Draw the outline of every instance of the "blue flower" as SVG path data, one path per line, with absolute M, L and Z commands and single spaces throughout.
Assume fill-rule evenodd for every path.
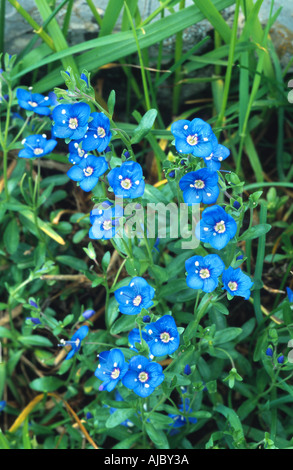
M 199 118 L 194 118 L 191 122 L 187 120 L 180 120 L 172 124 L 171 129 L 172 134 L 175 136 L 175 147 L 179 153 L 189 154 L 189 153 L 197 157 L 207 157 L 213 152 L 213 140 L 215 137 L 210 125 Z
M 141 166 L 137 163 L 132 161 L 125 161 L 122 165 L 111 170 L 108 175 L 109 184 L 113 189 L 115 195 L 120 197 L 127 198 L 136 198 L 142 196 L 144 192 L 145 187 L 145 183 L 143 179 L 143 174 Z
M 131 315 L 135 315 L 140 313 L 143 308 L 146 309 L 150 308 L 153 304 L 152 300 L 156 291 L 148 284 L 146 280 L 141 277 L 134 277 L 131 281 L 129 285 L 121 288 L 117 289 L 114 293 L 116 299 L 119 304 L 119 311 L 124 314 Z
M 110 121 L 108 117 L 104 113 L 100 112 L 94 112 L 90 115 L 93 119 L 89 122 L 87 131 L 83 139 L 83 148 L 85 151 L 96 150 L 99 152 L 103 152 L 107 147 L 111 139 L 112 135 L 110 129 Z
M 225 266 L 223 262 L 219 256 L 215 254 L 211 254 L 204 257 L 196 255 L 190 258 L 185 262 L 185 266 L 187 273 L 187 277 L 186 281 L 188 286 L 193 289 L 200 289 L 205 292 L 208 293 L 212 292 L 218 285 L 218 277 L 224 272 Z
M 293 291 L 288 287 L 286 287 L 287 294 L 289 302 L 292 303 L 293 303 Z
M 149 315 L 145 315 L 144 317 L 143 315 L 143 322 L 146 323 L 150 323 L 150 321 L 151 317 Z
M 234 207 L 237 211 L 241 206 L 241 204 L 237 201 L 235 200 L 233 204 L 233 209 Z
M 213 150 L 209 156 L 205 157 L 203 157 L 205 162 L 205 163 L 210 170 L 219 170 L 221 166 L 221 162 L 227 158 L 230 154 L 230 150 L 224 146 L 216 142 L 216 145 L 215 145 Z
M 87 412 L 86 414 L 86 418 L 87 420 L 93 418 L 93 416 L 91 412 Z
M 277 362 L 280 364 L 283 364 L 284 362 L 284 357 L 285 356 L 281 355 L 277 358 Z
M 184 202 L 189 205 L 196 203 L 212 204 L 215 203 L 219 195 L 218 176 L 217 172 L 213 171 L 204 168 L 194 172 L 190 172 L 184 175 L 181 179 L 179 183 L 180 188 L 183 192 Z
M 4 410 L 7 404 L 7 402 L 3 400 L 4 401 L 0 401 L 0 412 Z
M 86 152 L 79 146 L 79 141 L 71 141 L 69 144 L 68 149 L 69 147 L 69 156 L 68 158 L 70 163 L 75 164 L 79 164 L 83 159 L 84 158 L 88 157 L 87 156 Z
M 128 340 L 131 349 L 137 351 L 137 350 L 135 347 L 135 343 L 137 343 L 141 344 L 141 340 L 140 333 L 138 328 L 133 328 L 128 335 Z M 152 340 L 151 339 L 151 338 L 145 331 L 141 331 L 142 337 L 142 339 L 146 341 L 147 343 Z
M 82 159 L 78 165 L 71 167 L 67 173 L 68 177 L 74 181 L 79 181 L 81 189 L 87 192 L 91 191 L 95 187 L 99 180 L 99 177 L 103 175 L 108 169 L 108 165 L 104 157 L 97 157 L 92 155 L 88 155 L 87 157 Z
M 226 289 L 231 296 L 239 296 L 243 297 L 247 300 L 250 296 L 250 290 L 253 284 L 253 283 L 248 275 L 244 274 L 240 268 L 234 269 L 230 266 L 223 274 L 222 279 L 224 286 L 222 289 Z
M 65 360 L 68 360 L 72 358 L 79 350 L 81 346 L 81 342 L 87 335 L 89 331 L 89 330 L 88 326 L 84 325 L 78 329 L 72 337 L 70 341 L 60 340 L 61 346 L 71 345 L 71 350 L 66 357 Z
M 209 243 L 212 247 L 218 250 L 224 248 L 227 244 L 235 235 L 237 231 L 237 225 L 233 217 L 226 213 L 224 209 L 218 205 L 214 205 L 205 209 L 202 214 L 202 220 L 197 224 L 195 232 L 196 237 L 205 243 Z
M 175 321 L 173 317 L 169 315 L 164 315 L 155 322 L 149 324 L 147 328 L 147 332 L 151 338 L 151 341 L 148 343 L 150 351 L 153 356 L 158 356 L 171 355 L 178 349 L 180 341 L 180 337 L 177 329 Z
M 82 318 L 89 319 L 95 314 L 95 311 L 91 309 L 87 309 L 87 310 L 83 312 L 82 316 L 84 317 Z
M 189 415 L 187 414 L 193 411 L 191 410 L 190 409 L 190 401 L 189 399 L 185 399 L 182 404 L 179 405 L 179 410 L 183 413 L 181 414 L 168 414 L 169 417 L 173 419 L 173 423 L 171 425 L 173 429 L 170 434 L 172 435 L 176 434 L 176 429 L 185 426 L 187 423 L 187 419 L 190 424 L 194 424 L 197 423 L 197 418 L 191 417 L 187 417 L 187 418 L 183 415 Z
M 97 208 L 93 209 L 90 214 L 90 221 L 92 225 L 89 231 L 89 238 L 94 239 L 103 239 L 107 240 L 115 236 L 120 227 L 120 220 L 123 215 L 123 208 L 118 205 L 113 206 L 112 203 L 105 202 Z
M 90 106 L 85 103 L 80 102 L 73 104 L 61 104 L 55 107 L 52 114 L 53 119 L 54 123 L 53 128 L 53 135 L 57 137 L 65 139 L 68 138 L 75 140 L 83 139 L 88 127 L 88 121 L 90 114 Z
M 100 362 L 95 372 L 95 376 L 104 382 L 99 388 L 100 391 L 105 390 L 109 392 L 113 390 L 121 379 L 124 377 L 128 369 L 128 365 L 125 361 L 124 356 L 120 349 L 113 349 L 110 351 L 104 351 L 99 354 L 99 358 Z
M 53 105 L 53 104 L 50 98 L 42 95 L 38 93 L 32 93 L 29 91 L 19 88 L 18 87 L 16 94 L 18 101 L 19 106 L 27 110 L 32 111 L 40 115 L 47 115 L 47 116 L 51 114 L 51 110 L 48 107 Z
M 269 346 L 266 351 L 266 355 L 270 357 L 274 356 L 273 355 L 273 350 L 271 346 Z
M 47 140 L 46 136 L 45 134 L 41 135 L 31 135 L 26 138 L 22 140 L 22 145 L 23 144 L 25 148 L 19 151 L 18 156 L 21 158 L 28 158 L 41 157 L 47 154 L 51 153 L 57 144 L 57 140 L 51 139 Z
M 26 317 L 25 321 L 26 320 L 27 322 L 27 320 L 31 321 L 34 325 L 42 324 L 41 323 L 40 319 L 39 319 L 35 317 Z
M 188 375 L 192 374 L 190 373 L 192 372 L 189 364 L 186 364 L 184 368 L 184 374 Z
M 37 309 L 39 308 L 39 307 L 36 302 L 32 299 L 29 299 L 29 304 L 33 307 Z
M 130 359 L 129 365 L 129 369 L 126 373 L 122 380 L 123 385 L 132 390 L 140 397 L 147 397 L 163 382 L 164 378 L 163 370 L 161 365 L 155 362 L 150 362 L 146 357 L 138 355 Z

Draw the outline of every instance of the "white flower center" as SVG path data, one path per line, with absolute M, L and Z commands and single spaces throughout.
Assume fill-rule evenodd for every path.
M 203 189 L 205 186 L 205 185 L 204 181 L 200 180 L 196 180 L 194 184 L 195 188 L 199 189 Z
M 139 295 L 137 295 L 133 301 L 133 305 L 135 306 L 139 306 L 142 301 L 142 297 Z
M 94 169 L 93 168 L 89 166 L 90 167 L 85 168 L 83 171 L 85 176 L 88 177 L 92 175 L 94 171 Z
M 228 284 L 229 289 L 234 292 L 235 291 L 237 290 L 238 286 L 238 284 L 234 281 L 230 281 Z
M 103 223 L 103 228 L 104 230 L 108 230 L 112 229 L 113 225 L 112 226 L 112 221 L 110 218 L 109 220 L 105 220 Z
M 105 128 L 99 127 L 98 126 L 97 131 L 98 137 L 103 138 L 105 137 L 106 133 L 104 129 Z
M 78 126 L 78 122 L 77 118 L 70 118 L 69 121 L 69 128 L 74 129 L 76 129 Z
M 112 379 L 116 379 L 118 378 L 120 374 L 120 370 L 117 368 L 116 368 L 112 371 L 111 376 Z
M 170 339 L 170 334 L 168 332 L 164 332 L 160 334 L 160 338 L 163 343 L 167 343 L 169 342 L 171 338 Z
M 37 155 L 43 154 L 44 150 L 41 148 L 35 148 L 34 150 L 34 154 Z
M 193 146 L 197 145 L 198 141 L 198 135 L 196 134 L 192 135 L 189 135 L 187 138 L 187 143 L 192 146 Z
M 210 277 L 210 271 L 206 268 L 204 268 L 200 270 L 199 274 L 202 279 L 205 279 Z
M 139 381 L 141 382 L 145 382 L 147 381 L 149 377 L 147 373 L 145 372 L 141 372 L 138 376 Z
M 226 230 L 225 223 L 222 219 L 222 221 L 218 222 L 215 226 L 214 228 L 216 232 L 220 233 L 224 233 Z
M 38 103 L 32 101 L 28 101 L 28 104 L 32 107 L 37 107 L 38 105 Z
M 122 179 L 121 184 L 122 188 L 127 190 L 131 188 L 132 184 L 131 180 L 128 178 L 127 178 L 123 180 Z

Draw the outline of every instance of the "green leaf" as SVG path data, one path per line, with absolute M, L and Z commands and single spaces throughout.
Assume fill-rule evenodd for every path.
M 57 390 L 57 389 L 65 384 L 66 383 L 57 378 L 52 376 L 45 376 L 47 377 L 38 378 L 34 380 L 30 383 L 30 386 L 33 390 L 43 392 L 52 392 Z
M 12 332 L 8 329 L 2 326 L 0 326 L 0 338 L 6 338 L 13 339 L 13 336 Z
M 110 327 L 111 327 L 118 316 L 119 314 L 118 303 L 115 297 L 111 297 L 109 301 L 108 306 L 106 313 L 106 322 L 109 328 Z
M 3 449 L 10 449 L 10 447 L 9 443 L 7 439 L 0 428 L 0 448 Z
M 111 254 L 108 250 L 104 255 L 102 259 L 102 262 L 101 263 L 103 271 L 106 272 L 110 262 L 111 256 Z
M 149 270 L 150 274 L 157 280 L 159 284 L 161 284 L 167 281 L 168 281 L 169 276 L 168 275 L 168 271 L 160 266 L 156 265 L 154 265 L 149 268 Z
M 113 335 L 119 334 L 119 333 L 132 330 L 135 326 L 136 320 L 136 315 L 124 315 L 118 319 L 112 326 L 109 332 Z
M 151 109 L 145 113 L 140 122 L 138 126 L 134 131 L 134 134 L 131 140 L 131 143 L 134 144 L 139 143 L 150 131 L 151 130 L 156 118 L 157 114 L 157 110 L 155 109 Z
M 108 428 L 112 428 L 118 425 L 124 421 L 130 418 L 136 412 L 131 408 L 122 409 L 116 409 L 109 417 L 106 422 L 106 427 Z
M 111 116 L 113 115 L 114 111 L 116 97 L 115 90 L 112 90 L 110 93 L 107 103 L 108 111 Z
M 0 362 L 0 402 L 2 399 L 2 397 L 4 389 L 5 384 L 6 372 L 6 365 L 3 361 L 1 364 Z
M 20 235 L 19 234 L 19 230 L 17 222 L 15 218 L 10 221 L 5 230 L 3 236 L 4 243 L 7 250 L 9 254 L 12 254 L 17 250 L 19 242 Z
M 168 440 L 164 431 L 157 429 L 150 423 L 146 422 L 145 424 L 145 428 L 148 435 L 151 440 L 156 446 L 157 447 L 161 449 L 169 449 L 169 445 Z
M 22 434 L 23 448 L 26 449 L 32 449 L 32 448 L 29 435 L 29 429 L 28 420 L 28 416 L 27 416 L 23 423 Z
M 19 336 L 18 339 L 21 343 L 27 346 L 35 346 L 52 347 L 53 345 L 50 340 L 42 336 L 38 335 L 29 335 L 27 336 Z
M 61 255 L 56 257 L 56 260 L 61 263 L 74 269 L 78 271 L 87 271 L 87 267 L 86 263 L 82 260 L 79 259 L 72 256 L 66 255 Z
M 239 241 L 246 240 L 248 240 L 258 238 L 263 235 L 269 232 L 271 228 L 271 225 L 269 224 L 263 223 L 265 224 L 260 224 L 252 227 L 247 230 L 239 237 Z
M 227 328 L 223 330 L 219 331 L 216 332 L 215 335 L 213 344 L 216 345 L 226 343 L 233 340 L 234 339 L 242 333 L 242 329 L 241 328 L 231 327 L 232 328 Z

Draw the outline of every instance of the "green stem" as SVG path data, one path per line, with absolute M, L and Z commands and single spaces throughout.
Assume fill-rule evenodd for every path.
M 229 52 L 228 64 L 226 72 L 224 89 L 221 110 L 218 117 L 217 122 L 215 127 L 220 129 L 223 125 L 223 122 L 229 94 L 232 74 L 232 70 L 234 63 L 234 58 L 235 48 L 237 40 L 237 34 L 238 20 L 240 4 L 240 0 L 236 0 L 236 4 L 232 31 L 232 35 Z
M 125 9 L 128 17 L 129 22 L 131 26 L 136 44 L 138 53 L 141 70 L 141 74 L 144 93 L 146 105 L 147 110 L 151 109 L 151 105 L 149 97 L 147 82 L 144 64 L 138 39 L 135 27 L 133 23 L 130 11 L 126 2 L 124 2 Z
M 89 7 L 90 8 L 93 15 L 98 25 L 101 27 L 102 23 L 102 19 L 99 14 L 92 0 L 86 0 Z
M 180 81 L 181 75 L 181 70 L 182 66 L 180 64 L 180 66 L 176 68 L 174 76 L 173 102 L 172 109 L 173 116 L 176 116 L 178 113 L 180 99 L 181 87 L 183 86 L 177 83 Z M 182 55 L 183 39 L 183 31 L 179 31 L 176 36 L 175 51 L 175 59 L 174 63 L 178 63 Z M 185 8 L 185 0 L 181 0 L 179 6 L 179 10 L 181 10 Z

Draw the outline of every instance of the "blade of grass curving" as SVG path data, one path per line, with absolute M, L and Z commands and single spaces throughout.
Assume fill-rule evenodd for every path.
M 62 28 L 62 32 L 65 38 L 67 37 L 68 30 L 70 22 L 70 20 L 72 12 L 73 4 L 74 0 L 68 0 L 68 4 L 64 20 Z
M 124 3 L 125 3 L 124 0 L 109 0 L 107 4 L 107 8 L 106 8 L 104 16 L 102 20 L 101 28 L 99 33 L 99 37 L 102 37 L 111 34 L 113 30 L 119 16 L 119 15 Z
M 231 30 L 222 16 L 211 0 L 193 0 L 195 4 L 210 22 L 214 28 L 219 34 L 223 40 L 226 44 L 230 44 L 232 39 L 232 35 Z
M 52 39 L 38 24 L 16 0 L 8 0 L 9 2 L 33 28 L 33 32 L 40 36 L 42 39 L 50 48 L 51 49 L 55 51 L 56 50 Z
M 169 78 L 172 73 L 176 71 L 177 67 L 181 65 L 185 62 L 201 47 L 207 42 L 208 42 L 210 38 L 206 37 L 197 44 L 196 44 L 188 51 L 186 53 L 182 55 L 180 59 L 170 67 L 169 71 L 162 74 L 160 78 L 156 81 L 156 86 L 158 87 L 168 78 Z
M 221 110 L 219 114 L 217 122 L 216 127 L 222 127 L 224 118 L 225 112 L 227 105 L 229 93 L 232 74 L 232 70 L 234 62 L 234 56 L 237 39 L 238 20 L 240 5 L 240 0 L 236 0 L 236 5 L 235 9 L 233 25 L 232 30 L 232 34 L 229 53 L 228 60 L 228 64 L 225 79 L 224 89 L 223 94 L 223 98 Z
M 253 301 L 253 305 L 256 317 L 257 323 L 261 324 L 263 320 L 263 317 L 261 309 L 261 304 L 260 291 L 262 283 L 261 279 L 262 277 L 263 268 L 265 253 L 265 246 L 266 236 L 265 234 L 259 237 L 257 254 L 255 270 L 254 277 L 254 283 L 255 287 L 252 293 Z M 267 217 L 267 206 L 266 201 L 262 201 L 260 207 L 260 224 L 266 223 Z
M 240 65 L 239 88 L 239 130 L 240 136 L 242 131 L 246 113 L 247 104 L 249 100 L 249 56 L 248 51 L 244 51 L 240 56 Z
M 277 144 L 276 154 L 277 164 L 277 168 L 278 176 L 281 181 L 285 180 L 285 174 L 283 166 L 284 137 L 284 125 L 285 111 L 283 106 L 280 106 L 277 111 L 278 115 L 278 121 Z M 276 89 L 276 93 L 280 98 L 285 100 L 284 86 L 282 72 L 279 59 L 273 44 L 271 40 L 269 40 L 269 47 L 275 71 L 277 85 Z
M 279 13 L 279 9 L 273 17 L 272 14 L 272 9 L 275 2 L 272 0 L 271 8 L 270 13 L 270 19 L 267 24 L 264 32 L 262 41 L 261 46 L 258 53 L 259 59 L 257 63 L 256 72 L 253 82 L 252 88 L 244 120 L 243 124 L 243 128 L 241 130 L 241 135 L 239 149 L 236 166 L 236 173 L 239 174 L 240 170 L 242 154 L 247 128 L 248 123 L 252 105 L 254 101 L 257 92 L 261 83 L 262 73 L 264 67 L 264 63 L 265 57 L 267 53 L 267 43 L 269 31 L 271 25 L 275 20 Z
M 128 6 L 126 2 L 124 2 L 124 7 L 128 17 L 129 22 L 131 26 L 132 30 L 134 36 L 137 49 L 138 56 L 141 69 L 141 74 L 144 93 L 144 96 L 146 105 L 146 109 L 149 110 L 151 109 L 151 105 L 150 101 L 149 92 L 146 76 L 146 73 L 144 68 L 144 64 L 137 34 Z
M 6 3 L 5 0 L 0 0 L 0 53 L 4 53 L 4 45 L 5 27 L 5 12 L 6 8 L 5 7 Z
M 175 70 L 174 82 L 173 93 L 172 112 L 173 116 L 177 115 L 179 107 L 180 95 L 181 90 L 182 86 L 178 83 L 181 77 L 181 63 Z M 177 64 L 180 59 L 182 55 L 183 41 L 183 32 L 182 30 L 177 33 L 176 37 L 175 48 L 175 58 L 174 63 Z M 185 0 L 181 0 L 179 6 L 179 10 L 185 9 Z
M 101 27 L 102 23 L 102 19 L 99 14 L 96 7 L 95 6 L 92 0 L 86 0 L 87 3 L 98 25 Z
M 247 37 L 251 36 L 255 42 L 260 43 L 263 41 L 264 33 L 260 21 L 258 17 L 259 10 L 264 0 L 257 0 L 257 2 L 253 3 L 253 0 L 245 0 L 245 7 L 244 11 L 246 11 L 247 15 L 246 19 L 246 23 L 240 39 L 242 39 L 242 35 L 247 35 Z M 264 57 L 264 62 L 263 67 L 265 76 L 272 79 L 274 78 L 274 73 L 271 61 L 269 55 Z M 272 7 L 271 10 L 272 13 Z
M 252 139 L 250 134 L 247 134 L 245 138 L 244 144 L 246 152 L 253 170 L 254 174 L 256 178 L 257 182 L 262 182 L 264 178 L 263 173 L 262 167 L 256 150 Z
M 190 57 L 190 62 L 185 66 L 187 74 L 188 73 L 204 67 L 208 64 L 221 65 L 226 66 L 228 65 L 228 61 L 220 60 L 223 58 L 228 57 L 230 49 L 228 45 L 224 45 L 214 50 L 200 56 L 194 56 Z M 234 62 L 239 57 L 242 52 L 251 50 L 255 50 L 255 45 L 250 42 L 247 41 L 243 42 L 236 43 L 234 57 Z
M 57 51 L 60 51 L 68 49 L 68 44 L 56 19 L 57 18 L 53 18 L 47 26 L 49 33 L 54 40 L 54 44 Z M 36 5 L 38 9 L 44 22 L 48 18 L 49 18 L 52 12 L 46 0 L 35 0 Z M 71 67 L 73 71 L 77 74 L 79 73 L 78 68 L 72 55 L 61 58 L 64 69 L 67 69 L 67 67 Z
M 127 4 L 132 18 L 134 18 L 136 26 L 138 26 L 138 18 L 140 18 L 139 10 L 137 5 L 138 1 L 139 0 L 127 0 Z M 131 29 L 131 25 L 129 22 L 128 16 L 126 11 L 124 8 L 123 13 L 121 25 L 121 31 L 126 31 L 130 29 Z M 139 15 L 136 14 L 138 13 Z
M 173 4 L 173 0 L 166 0 L 165 2 L 161 3 L 160 7 L 159 7 L 151 14 L 146 18 L 140 26 L 143 27 L 150 23 L 154 18 L 166 8 L 168 7 L 168 5 L 172 2 Z M 177 1 L 178 4 L 180 0 Z

